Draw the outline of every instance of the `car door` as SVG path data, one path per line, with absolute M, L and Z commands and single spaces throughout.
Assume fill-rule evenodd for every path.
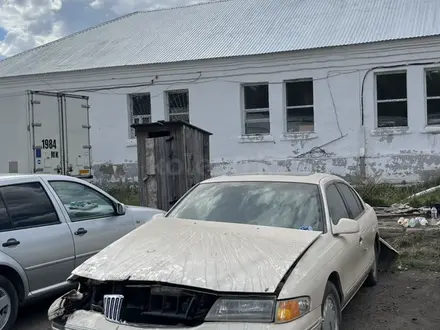
M 87 185 L 78 182 L 65 180 L 48 180 L 49 185 L 58 198 L 70 222 L 68 223 L 74 235 L 74 240 L 76 260 L 74 265 L 78 266 L 86 260 L 107 246 L 126 234 L 135 229 L 135 221 L 127 215 L 117 215 L 115 205 L 113 201 L 98 191 Z
M 336 236 L 337 243 L 340 247 L 340 251 L 337 257 L 341 266 L 340 279 L 343 290 L 349 294 L 355 287 L 357 283 L 359 270 L 361 268 L 360 261 L 361 252 L 359 247 L 360 233 L 355 233 L 353 234 L 347 234 Z M 329 214 L 331 222 L 336 226 L 341 218 L 350 218 L 350 216 L 345 203 L 339 191 L 333 182 L 326 187 L 326 196 Z
M 65 282 L 74 267 L 74 248 L 72 234 L 59 209 L 51 200 L 38 178 L 34 181 L 17 183 L 0 186 L 0 215 L 2 226 L 0 234 L 0 250 L 17 261 L 23 268 L 27 275 L 29 283 L 29 289 L 31 293 Z
M 360 270 L 360 276 L 368 270 L 371 265 L 371 262 L 374 256 L 374 249 L 375 233 L 374 229 L 371 225 L 366 214 L 366 210 L 363 204 L 353 189 L 344 183 L 338 182 L 336 185 L 342 196 L 349 212 L 351 219 L 355 220 L 359 223 L 360 233 L 360 240 L 359 244 L 361 251 L 361 255 L 362 265 Z

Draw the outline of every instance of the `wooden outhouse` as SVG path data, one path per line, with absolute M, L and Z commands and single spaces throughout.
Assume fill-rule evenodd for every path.
M 183 121 L 161 121 L 147 124 L 133 124 L 137 140 L 138 172 L 141 205 L 167 210 L 194 185 L 210 177 L 210 167 L 209 136 L 213 134 Z

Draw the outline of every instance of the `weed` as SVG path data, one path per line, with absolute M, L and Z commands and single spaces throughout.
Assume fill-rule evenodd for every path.
M 127 205 L 132 205 L 139 206 L 140 204 L 139 189 L 137 184 L 127 183 L 109 183 L 111 184 L 101 185 L 99 187 L 108 193 L 119 201 Z
M 387 240 L 400 254 L 396 265 L 399 265 L 403 268 L 408 268 L 433 271 L 440 271 L 440 264 L 438 261 L 440 258 L 440 230 L 430 230 L 419 232 L 407 233 L 392 240 Z
M 440 203 L 440 189 L 434 192 L 423 196 L 408 199 L 409 196 L 432 187 L 440 185 L 440 177 L 432 180 L 421 183 L 413 184 L 396 185 L 395 184 L 375 182 L 374 180 L 367 180 L 364 182 L 358 184 L 354 183 L 356 189 L 364 200 L 364 201 L 372 206 L 389 206 L 395 203 L 404 202 L 414 207 L 428 206 L 436 203 Z

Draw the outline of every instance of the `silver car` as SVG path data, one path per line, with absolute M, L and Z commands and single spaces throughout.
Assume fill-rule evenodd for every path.
M 66 280 L 72 270 L 105 247 L 136 228 L 162 211 L 145 207 L 125 206 L 107 193 L 88 182 L 68 176 L 52 175 L 0 175 L 0 330 L 11 330 L 17 316 L 18 307 L 31 299 L 37 299 L 50 294 L 66 291 L 72 286 Z

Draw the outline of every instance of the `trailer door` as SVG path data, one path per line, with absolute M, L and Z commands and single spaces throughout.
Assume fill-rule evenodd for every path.
M 87 178 L 91 177 L 91 154 L 90 135 L 89 112 L 88 97 L 79 95 L 61 94 L 64 122 L 64 131 L 66 163 L 66 174 L 77 177 L 83 177 Z
M 43 173 L 54 174 L 63 173 L 62 148 L 63 141 L 61 106 L 57 93 L 41 92 L 28 92 L 30 117 L 30 125 L 29 129 L 31 133 L 32 147 L 34 166 L 34 172 L 39 173 Z

